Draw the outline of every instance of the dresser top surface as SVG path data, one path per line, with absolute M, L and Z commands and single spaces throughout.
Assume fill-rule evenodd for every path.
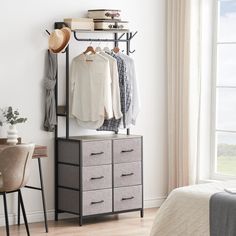
M 137 138 L 141 138 L 143 136 L 139 135 L 134 135 L 118 134 L 111 134 L 107 135 L 93 135 L 77 136 L 72 136 L 67 139 L 64 137 L 60 137 L 57 139 L 62 140 L 63 140 L 86 141 L 91 141 L 108 140 L 125 139 Z

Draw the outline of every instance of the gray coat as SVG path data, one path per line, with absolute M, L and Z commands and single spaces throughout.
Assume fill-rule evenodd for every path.
M 44 129 L 46 131 L 53 132 L 57 123 L 56 111 L 55 94 L 55 90 L 57 71 L 58 67 L 57 58 L 57 54 L 51 53 L 53 52 L 47 51 L 46 62 L 47 70 L 46 75 L 44 81 L 44 86 L 46 91 L 45 110 Z

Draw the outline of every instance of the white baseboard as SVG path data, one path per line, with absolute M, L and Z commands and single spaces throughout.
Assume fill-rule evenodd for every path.
M 30 212 L 32 213 L 27 212 L 27 219 L 29 223 L 42 222 L 44 221 L 44 216 L 43 211 L 39 211 L 35 212 Z M 10 225 L 14 225 L 17 224 L 17 215 L 15 214 L 8 214 L 9 222 Z M 46 212 L 48 213 L 47 214 L 48 220 L 53 220 L 54 218 L 54 210 L 50 210 Z M 5 217 L 4 215 L 0 215 L 0 226 L 5 226 Z M 24 223 L 23 217 L 21 215 L 21 223 Z
M 144 208 L 153 208 L 160 207 L 166 198 L 166 196 L 162 196 L 154 199 L 148 199 L 144 200 Z M 44 216 L 43 211 L 39 211 L 35 212 L 30 212 L 32 213 L 27 212 L 27 218 L 29 223 L 42 222 L 44 221 Z M 8 214 L 9 220 L 9 224 L 12 225 L 17 224 L 17 215 L 15 214 Z M 48 220 L 54 220 L 54 215 L 55 211 L 53 210 L 48 210 L 47 213 Z M 0 226 L 4 226 L 5 224 L 5 219 L 4 215 L 0 215 Z M 23 223 L 24 222 L 22 216 L 21 219 L 21 223 Z M 67 218 L 66 216 L 62 218 Z
M 167 196 L 160 196 L 160 197 L 153 199 L 148 199 L 144 200 L 144 208 L 153 208 L 160 207 L 163 202 L 165 201 L 166 197 Z

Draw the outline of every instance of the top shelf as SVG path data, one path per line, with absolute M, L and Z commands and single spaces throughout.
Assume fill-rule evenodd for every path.
M 95 30 L 91 31 L 87 30 L 89 31 L 85 30 L 72 30 L 72 32 L 81 33 L 132 33 L 128 30 Z

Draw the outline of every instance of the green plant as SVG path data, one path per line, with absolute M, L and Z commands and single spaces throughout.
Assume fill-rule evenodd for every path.
M 27 121 L 27 118 L 18 117 L 20 116 L 20 114 L 18 110 L 13 110 L 13 109 L 10 105 L 9 107 L 3 110 L 2 113 L 2 114 L 5 119 L 4 121 L 0 120 L 0 126 L 2 126 L 4 122 L 9 124 L 14 125 L 19 123 L 23 123 Z

